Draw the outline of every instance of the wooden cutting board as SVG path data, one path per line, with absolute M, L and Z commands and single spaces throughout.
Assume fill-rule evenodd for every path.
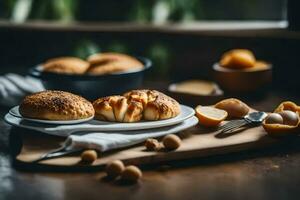
M 243 130 L 229 135 L 222 135 L 216 131 L 211 129 L 205 129 L 199 126 L 196 126 L 180 133 L 179 134 L 182 139 L 182 144 L 179 149 L 172 151 L 165 151 L 163 150 L 158 152 L 150 151 L 146 151 L 145 147 L 141 144 L 133 147 L 102 153 L 100 153 L 100 157 L 91 165 L 82 164 L 80 161 L 80 155 L 76 155 L 59 158 L 43 161 L 37 164 L 30 163 L 31 161 L 49 151 L 59 147 L 65 138 L 56 137 L 43 134 L 32 133 L 28 133 L 24 130 L 17 130 L 18 134 L 13 133 L 20 136 L 22 143 L 19 154 L 16 156 L 15 161 L 18 165 L 24 167 L 26 165 L 32 167 L 36 166 L 43 167 L 52 167 L 49 169 L 60 168 L 87 169 L 96 168 L 100 168 L 112 160 L 119 159 L 123 161 L 127 164 L 145 164 L 162 162 L 167 161 L 216 155 L 242 151 L 250 149 L 262 148 L 274 144 L 279 140 L 269 137 L 261 126 Z

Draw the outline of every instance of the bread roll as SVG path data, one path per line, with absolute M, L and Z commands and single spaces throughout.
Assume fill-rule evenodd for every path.
M 81 59 L 74 57 L 61 57 L 57 58 L 54 58 L 47 61 L 42 65 L 43 69 L 43 71 L 50 72 L 68 74 L 82 74 L 86 72 L 89 67 L 89 63 Z
M 177 116 L 180 112 L 180 108 L 179 103 L 170 97 L 162 93 L 155 90 L 133 90 L 126 93 L 122 96 L 111 96 L 97 99 L 93 104 L 96 114 L 96 118 L 102 120 L 124 122 L 136 122 L 142 119 L 149 120 L 155 120 L 166 119 L 171 118 Z
M 109 97 L 100 98 L 93 102 L 93 106 L 95 110 L 95 118 L 101 120 L 112 121 L 116 121 L 115 115 L 114 112 L 114 107 L 116 107 L 116 105 L 121 96 L 107 96 Z M 117 118 L 123 118 L 123 116 L 119 117 Z
M 148 101 L 148 91 L 146 90 L 133 90 L 131 91 L 130 91 L 124 94 L 124 98 L 125 96 L 128 100 L 129 101 L 137 101 L 142 103 L 143 107 L 145 107 L 147 105 Z
M 88 62 L 89 62 L 91 66 L 88 70 L 87 73 L 95 75 L 99 75 L 108 74 L 127 71 L 134 70 L 140 70 L 143 68 L 143 64 L 139 61 L 133 57 L 124 54 L 114 53 L 99 53 L 101 54 L 96 54 L 92 55 L 88 58 Z
M 149 120 L 158 120 L 172 118 L 177 116 L 180 112 L 180 108 L 179 103 L 170 97 L 164 94 L 157 91 L 153 91 L 155 92 L 151 92 L 149 96 L 152 97 L 152 98 L 148 103 L 144 111 L 144 119 Z M 157 95 L 155 99 L 153 98 L 154 96 L 156 92 L 156 96 Z
M 135 101 L 130 101 L 128 105 L 128 107 L 124 117 L 123 122 L 136 122 L 141 120 L 143 116 L 143 106 L 141 102 Z
M 55 91 L 47 90 L 49 91 L 44 91 L 29 95 L 24 98 L 20 105 L 19 110 L 20 114 L 24 117 L 37 119 L 50 120 L 72 120 L 83 119 L 88 118 L 94 116 L 94 109 L 91 103 L 82 97 L 72 94 L 68 92 L 60 91 Z
M 112 104 L 114 114 L 115 116 L 115 120 L 118 121 L 123 121 L 124 118 L 127 111 L 128 107 L 127 99 L 125 97 L 119 96 L 119 99 L 115 102 L 113 102 L 113 106 Z
M 244 49 L 234 49 L 224 53 L 220 61 L 220 65 L 223 67 L 229 68 L 232 69 L 246 69 L 254 67 L 256 62 L 256 59 L 254 55 L 250 50 Z

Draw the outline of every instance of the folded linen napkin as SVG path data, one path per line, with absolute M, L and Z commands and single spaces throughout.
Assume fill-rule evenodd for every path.
M 102 122 L 96 122 L 96 120 L 92 120 L 83 124 L 65 125 L 48 125 L 29 122 L 23 120 L 8 113 L 7 113 L 4 119 L 8 123 L 16 127 L 25 128 L 31 130 L 38 131 L 47 134 L 65 137 L 67 137 L 65 145 L 68 149 L 96 149 L 103 152 L 104 151 L 131 146 L 139 143 L 144 141 L 149 138 L 154 138 L 163 136 L 168 134 L 177 133 L 184 130 L 194 126 L 198 123 L 198 119 L 194 116 L 191 117 L 178 124 L 164 127 L 148 129 L 138 130 L 134 130 L 120 131 L 120 129 L 113 131 L 104 131 L 107 127 L 105 128 L 98 123 Z
M 66 139 L 65 146 L 69 149 L 94 149 L 98 150 L 102 152 L 110 150 L 115 149 L 131 146 L 142 142 L 149 138 L 155 138 L 163 136 L 168 134 L 177 133 L 186 129 L 194 126 L 198 123 L 198 119 L 194 116 L 179 124 L 167 127 L 151 129 L 133 131 L 115 132 L 108 132 L 102 133 L 98 132 L 94 133 L 87 133 L 83 135 L 71 135 Z
M 4 75 L 0 77 L 0 105 L 6 106 L 10 106 L 17 105 L 25 95 L 45 90 L 45 89 L 41 81 L 32 77 L 26 76 L 22 76 L 15 74 L 10 73 Z

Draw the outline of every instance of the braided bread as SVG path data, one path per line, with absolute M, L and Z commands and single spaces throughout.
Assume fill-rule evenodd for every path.
M 119 95 L 100 98 L 94 101 L 93 104 L 95 111 L 95 118 L 101 120 L 109 121 L 126 122 L 136 122 L 142 119 L 147 120 L 159 120 L 172 118 L 177 116 L 180 112 L 180 107 L 178 102 L 170 97 L 162 93 L 155 90 L 133 90 L 126 93 L 122 96 Z

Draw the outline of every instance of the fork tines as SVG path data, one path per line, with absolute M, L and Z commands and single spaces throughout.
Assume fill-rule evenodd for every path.
M 249 123 L 247 122 L 249 121 L 247 121 L 243 119 L 241 120 L 234 120 L 227 123 L 221 126 L 220 126 L 218 130 L 222 130 L 222 132 L 230 132 L 234 130 L 235 129 L 237 129 Z

